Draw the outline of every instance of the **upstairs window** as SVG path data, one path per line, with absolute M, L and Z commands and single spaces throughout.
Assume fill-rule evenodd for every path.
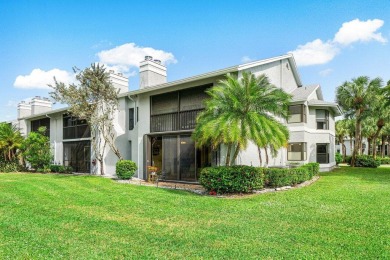
M 134 108 L 130 108 L 129 111 L 129 130 L 133 130 L 134 128 Z
M 31 121 L 31 131 L 33 132 L 37 132 L 40 127 L 46 127 L 46 131 L 45 131 L 44 135 L 48 137 L 50 136 L 50 118 L 44 118 L 40 119 Z
M 63 119 L 63 139 L 70 139 L 89 138 L 91 135 L 90 128 L 85 119 L 80 119 L 67 114 L 64 114 Z
M 288 145 L 288 149 L 287 160 L 290 161 L 302 161 L 306 160 L 306 153 L 307 155 L 306 148 L 306 143 L 302 142 L 298 142 L 296 143 L 289 143 Z
M 302 104 L 300 105 L 293 105 L 289 106 L 289 114 L 288 123 L 297 123 L 306 122 L 306 106 Z
M 329 111 L 322 109 L 317 109 L 316 111 L 316 115 L 317 129 L 328 130 L 329 128 Z

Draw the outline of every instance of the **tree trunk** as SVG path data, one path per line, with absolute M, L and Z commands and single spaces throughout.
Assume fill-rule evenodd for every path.
M 377 123 L 377 130 L 374 135 L 372 139 L 372 142 L 374 146 L 373 153 L 373 157 L 376 158 L 377 151 L 376 146 L 377 148 L 377 139 L 381 130 L 382 129 L 384 125 L 384 121 L 383 120 L 379 120 Z M 382 137 L 382 141 L 383 143 L 383 139 Z M 383 152 L 383 149 L 382 150 Z
M 231 165 L 235 165 L 235 162 L 237 157 L 240 150 L 239 147 L 240 147 L 240 143 L 238 141 L 237 146 L 235 150 L 235 152 L 232 159 Z
M 264 147 L 266 159 L 266 164 L 268 167 L 269 160 L 267 147 Z
M 102 175 L 103 177 L 104 173 L 104 169 L 103 162 L 104 164 L 103 159 L 99 159 L 98 161 L 100 166 L 100 175 Z
M 354 137 L 350 136 L 350 154 L 352 157 L 353 149 L 353 142 L 352 144 L 353 140 L 353 138 Z
M 356 120 L 356 124 L 355 141 L 355 145 L 352 156 L 351 163 L 351 167 L 355 167 L 356 156 L 360 155 L 361 137 L 361 126 L 360 111 L 357 112 Z
M 385 157 L 385 146 L 386 140 L 384 135 L 383 134 L 381 139 L 382 142 L 381 157 Z
M 230 165 L 230 157 L 232 145 L 230 142 L 228 145 L 228 148 L 226 158 L 225 165 L 228 166 Z
M 371 153 L 372 143 L 371 138 L 366 139 L 368 140 L 368 155 L 371 155 L 372 151 Z
M 259 158 L 259 165 L 260 163 L 259 167 L 262 167 L 262 160 L 261 147 L 259 146 L 257 146 L 258 150 Z
M 341 143 L 342 145 L 342 150 L 343 158 L 343 162 L 345 162 L 346 154 L 346 145 L 343 143 L 345 142 Z

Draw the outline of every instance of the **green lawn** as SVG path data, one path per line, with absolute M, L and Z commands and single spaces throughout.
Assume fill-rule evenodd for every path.
M 317 182 L 304 188 L 237 199 L 220 199 L 212 197 L 195 195 L 187 192 L 159 189 L 150 187 L 119 184 L 111 180 L 98 177 L 30 174 L 0 174 L 0 259 L 42 259 L 53 258 L 80 259 L 179 258 L 214 258 L 247 259 L 270 258 L 376 258 L 390 258 L 390 168 L 368 169 L 354 169 L 344 167 L 331 173 L 323 174 Z

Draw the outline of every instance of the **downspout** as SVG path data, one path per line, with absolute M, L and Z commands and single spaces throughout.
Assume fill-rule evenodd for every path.
M 132 96 L 128 94 L 127 96 L 134 104 L 134 115 L 135 113 L 134 120 L 134 126 L 138 125 L 138 120 L 137 105 L 137 101 L 131 97 Z M 137 133 L 137 165 L 140 165 L 139 159 L 140 161 L 139 149 L 138 134 L 138 130 Z M 140 178 L 140 169 L 138 166 L 138 178 Z M 132 156 L 133 155 L 133 151 L 131 151 Z M 131 147 L 132 149 L 134 148 L 132 147 Z M 143 145 L 143 142 L 142 143 Z
M 54 164 L 56 164 L 56 147 L 57 131 L 57 119 L 55 119 L 55 131 L 54 146 Z M 47 113 L 45 116 L 50 119 L 52 119 Z M 50 141 L 50 137 L 49 135 L 49 139 Z M 50 136 L 50 131 L 49 134 Z

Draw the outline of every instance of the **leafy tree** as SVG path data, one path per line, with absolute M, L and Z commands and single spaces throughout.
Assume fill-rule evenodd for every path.
M 288 135 L 288 131 L 286 127 L 278 121 L 276 117 L 288 118 L 288 107 L 291 96 L 280 89 L 271 84 L 265 75 L 261 75 L 257 77 L 251 73 L 244 72 L 239 80 L 235 75 L 227 74 L 225 79 L 220 81 L 218 85 L 207 91 L 210 97 L 205 103 L 206 107 L 204 111 L 197 117 L 197 124 L 193 136 L 199 146 L 210 144 L 214 147 L 223 144 L 227 146 L 227 151 L 225 164 L 228 165 L 234 164 L 238 155 L 239 151 L 245 149 L 250 141 L 254 142 L 259 148 L 265 148 L 269 147 L 274 152 L 281 147 L 287 145 Z
M 370 107 L 370 103 L 372 102 L 372 98 L 378 93 L 378 89 L 380 89 L 382 85 L 382 81 L 379 77 L 372 80 L 365 76 L 361 76 L 353 79 L 349 82 L 347 81 L 340 86 L 336 90 L 336 98 L 338 103 L 344 111 L 345 115 L 350 118 L 355 118 L 355 146 L 353 150 L 351 164 L 354 168 L 355 164 L 356 156 L 360 154 L 361 148 L 362 139 L 361 132 L 361 128 L 363 119 L 369 115 L 372 111 Z
M 76 79 L 78 83 L 74 83 L 67 85 L 56 80 L 54 85 L 49 85 L 55 90 L 50 94 L 55 100 L 69 105 L 69 112 L 73 115 L 87 121 L 91 130 L 92 140 L 91 145 L 96 159 L 99 163 L 100 169 L 100 174 L 104 176 L 104 171 L 103 162 L 107 145 L 118 158 L 122 160 L 121 154 L 115 143 L 116 137 L 113 122 L 113 117 L 118 108 L 118 101 L 117 97 L 118 91 L 113 85 L 109 79 L 109 74 L 103 65 L 96 64 L 92 64 L 91 67 L 81 70 L 74 68 L 76 75 Z
M 22 145 L 23 141 L 23 137 L 22 137 L 20 132 L 16 127 L 11 124 L 7 123 L 0 123 L 0 151 L 3 157 L 4 161 L 8 162 L 15 161 L 17 158 L 17 154 L 18 150 Z
M 40 127 L 37 132 L 30 132 L 27 137 L 24 141 L 22 146 L 23 156 L 28 163 L 30 164 L 32 168 L 36 170 L 41 169 L 48 169 L 53 159 L 50 147 L 50 142 L 49 137 L 45 136 L 46 127 Z

